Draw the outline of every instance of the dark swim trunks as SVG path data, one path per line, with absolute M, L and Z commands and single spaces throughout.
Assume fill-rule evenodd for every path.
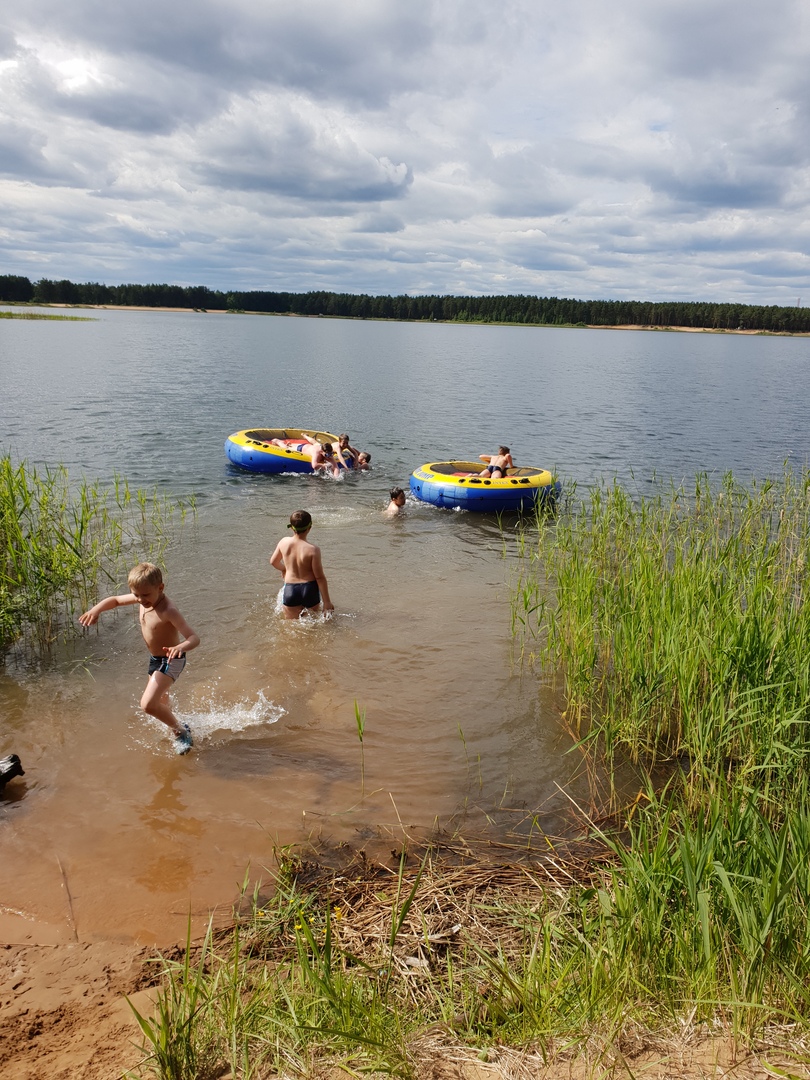
M 283 607 L 299 607 L 310 608 L 315 606 L 319 603 L 321 598 L 317 582 L 313 580 L 305 583 L 285 583 L 283 594 Z
M 183 653 L 171 660 L 166 657 L 150 655 L 150 659 L 148 671 L 148 677 L 158 671 L 169 676 L 174 682 L 182 672 L 186 664 L 186 654 Z

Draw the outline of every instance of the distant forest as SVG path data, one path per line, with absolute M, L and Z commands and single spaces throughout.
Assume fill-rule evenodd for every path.
M 204 310 L 223 309 L 237 313 L 250 312 L 407 321 L 436 321 L 581 326 L 635 325 L 799 333 L 810 333 L 810 308 L 762 306 L 732 303 L 588 300 L 520 295 L 486 296 L 377 296 L 317 291 L 302 293 L 266 291 L 220 291 L 201 286 L 184 287 L 166 284 L 126 284 L 112 286 L 95 283 L 76 284 L 66 280 L 56 281 L 44 278 L 32 283 L 26 276 L 0 274 L 0 301 L 47 304 L 99 305 L 103 304 Z

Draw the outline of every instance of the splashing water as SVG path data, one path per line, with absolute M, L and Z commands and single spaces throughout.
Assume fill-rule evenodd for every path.
M 276 723 L 286 712 L 283 707 L 267 700 L 262 691 L 258 691 L 255 702 L 242 701 L 226 705 L 209 698 L 202 707 L 187 713 L 177 713 L 178 717 L 189 724 L 195 741 L 210 740 L 219 733 L 224 738 L 252 728 Z

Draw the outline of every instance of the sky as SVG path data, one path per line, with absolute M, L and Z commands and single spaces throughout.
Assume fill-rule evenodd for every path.
M 383 0 L 25 0 L 0 18 L 0 272 L 79 281 L 202 284 L 221 289 L 324 290 L 378 294 L 527 294 L 588 299 L 698 300 L 810 305 L 810 3 L 797 0 Z

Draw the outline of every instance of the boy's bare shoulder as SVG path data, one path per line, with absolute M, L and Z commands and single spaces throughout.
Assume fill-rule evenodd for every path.
M 175 603 L 170 598 L 164 594 L 166 604 L 159 613 L 163 617 L 169 617 L 180 614 L 179 610 Z

